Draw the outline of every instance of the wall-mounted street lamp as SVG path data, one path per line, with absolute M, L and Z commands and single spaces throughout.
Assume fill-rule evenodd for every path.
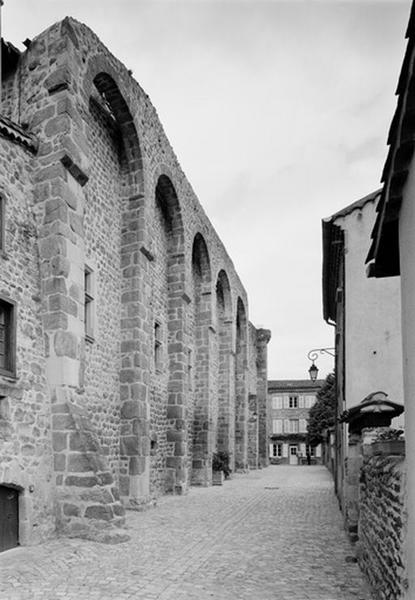
M 307 357 L 312 363 L 308 371 L 311 381 L 315 382 L 317 379 L 319 368 L 314 364 L 320 354 L 328 354 L 333 357 L 335 357 L 335 348 L 319 348 L 317 349 L 313 349 L 308 352 Z

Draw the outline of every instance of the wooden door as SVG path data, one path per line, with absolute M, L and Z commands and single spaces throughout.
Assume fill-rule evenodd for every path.
M 0 552 L 18 546 L 18 490 L 4 486 L 0 486 Z

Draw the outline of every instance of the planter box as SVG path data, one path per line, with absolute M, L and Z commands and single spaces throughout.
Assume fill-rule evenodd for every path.
M 212 485 L 223 485 L 224 479 L 224 472 L 222 471 L 212 471 Z
M 380 454 L 385 455 L 405 455 L 405 440 L 400 440 L 396 439 L 394 440 L 386 440 L 373 442 L 371 445 L 372 453 L 376 455 Z

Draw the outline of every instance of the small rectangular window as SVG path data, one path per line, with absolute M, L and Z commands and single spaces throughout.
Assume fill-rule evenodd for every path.
M 0 374 L 12 376 L 15 376 L 15 337 L 16 333 L 15 318 L 15 305 L 0 298 Z
M 94 337 L 94 273 L 89 267 L 85 266 L 84 275 L 84 312 L 85 334 L 86 338 L 92 341 Z
M 298 396 L 296 395 L 290 395 L 289 398 L 289 408 L 298 408 Z
M 193 358 L 192 349 L 188 348 L 187 352 L 188 368 L 188 387 L 190 391 L 193 389 Z
M 154 363 L 156 369 L 160 369 L 162 360 L 162 336 L 161 327 L 160 323 L 156 322 L 154 324 Z

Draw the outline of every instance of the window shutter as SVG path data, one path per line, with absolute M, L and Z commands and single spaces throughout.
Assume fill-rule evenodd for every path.
M 316 457 L 321 458 L 321 445 L 319 444 L 316 448 Z
M 306 444 L 304 443 L 300 443 L 300 450 L 303 456 L 304 455 L 306 454 Z
M 305 399 L 303 395 L 300 395 L 299 397 L 298 404 L 299 408 L 304 408 L 304 403 Z
M 270 443 L 269 450 L 269 456 L 272 457 L 273 455 L 273 445 L 274 444 Z
M 299 429 L 301 433 L 303 433 L 307 432 L 307 420 L 305 419 L 300 419 L 299 424 Z
M 289 419 L 284 419 L 284 433 L 290 433 L 290 423 Z
M 283 443 L 282 452 L 282 454 L 284 458 L 288 458 L 288 445 L 287 443 Z
M 286 408 L 284 409 L 289 408 L 289 397 L 288 395 L 284 395 L 283 398 L 283 407 Z
M 282 409 L 283 407 L 283 397 L 281 396 L 277 396 L 277 409 Z

